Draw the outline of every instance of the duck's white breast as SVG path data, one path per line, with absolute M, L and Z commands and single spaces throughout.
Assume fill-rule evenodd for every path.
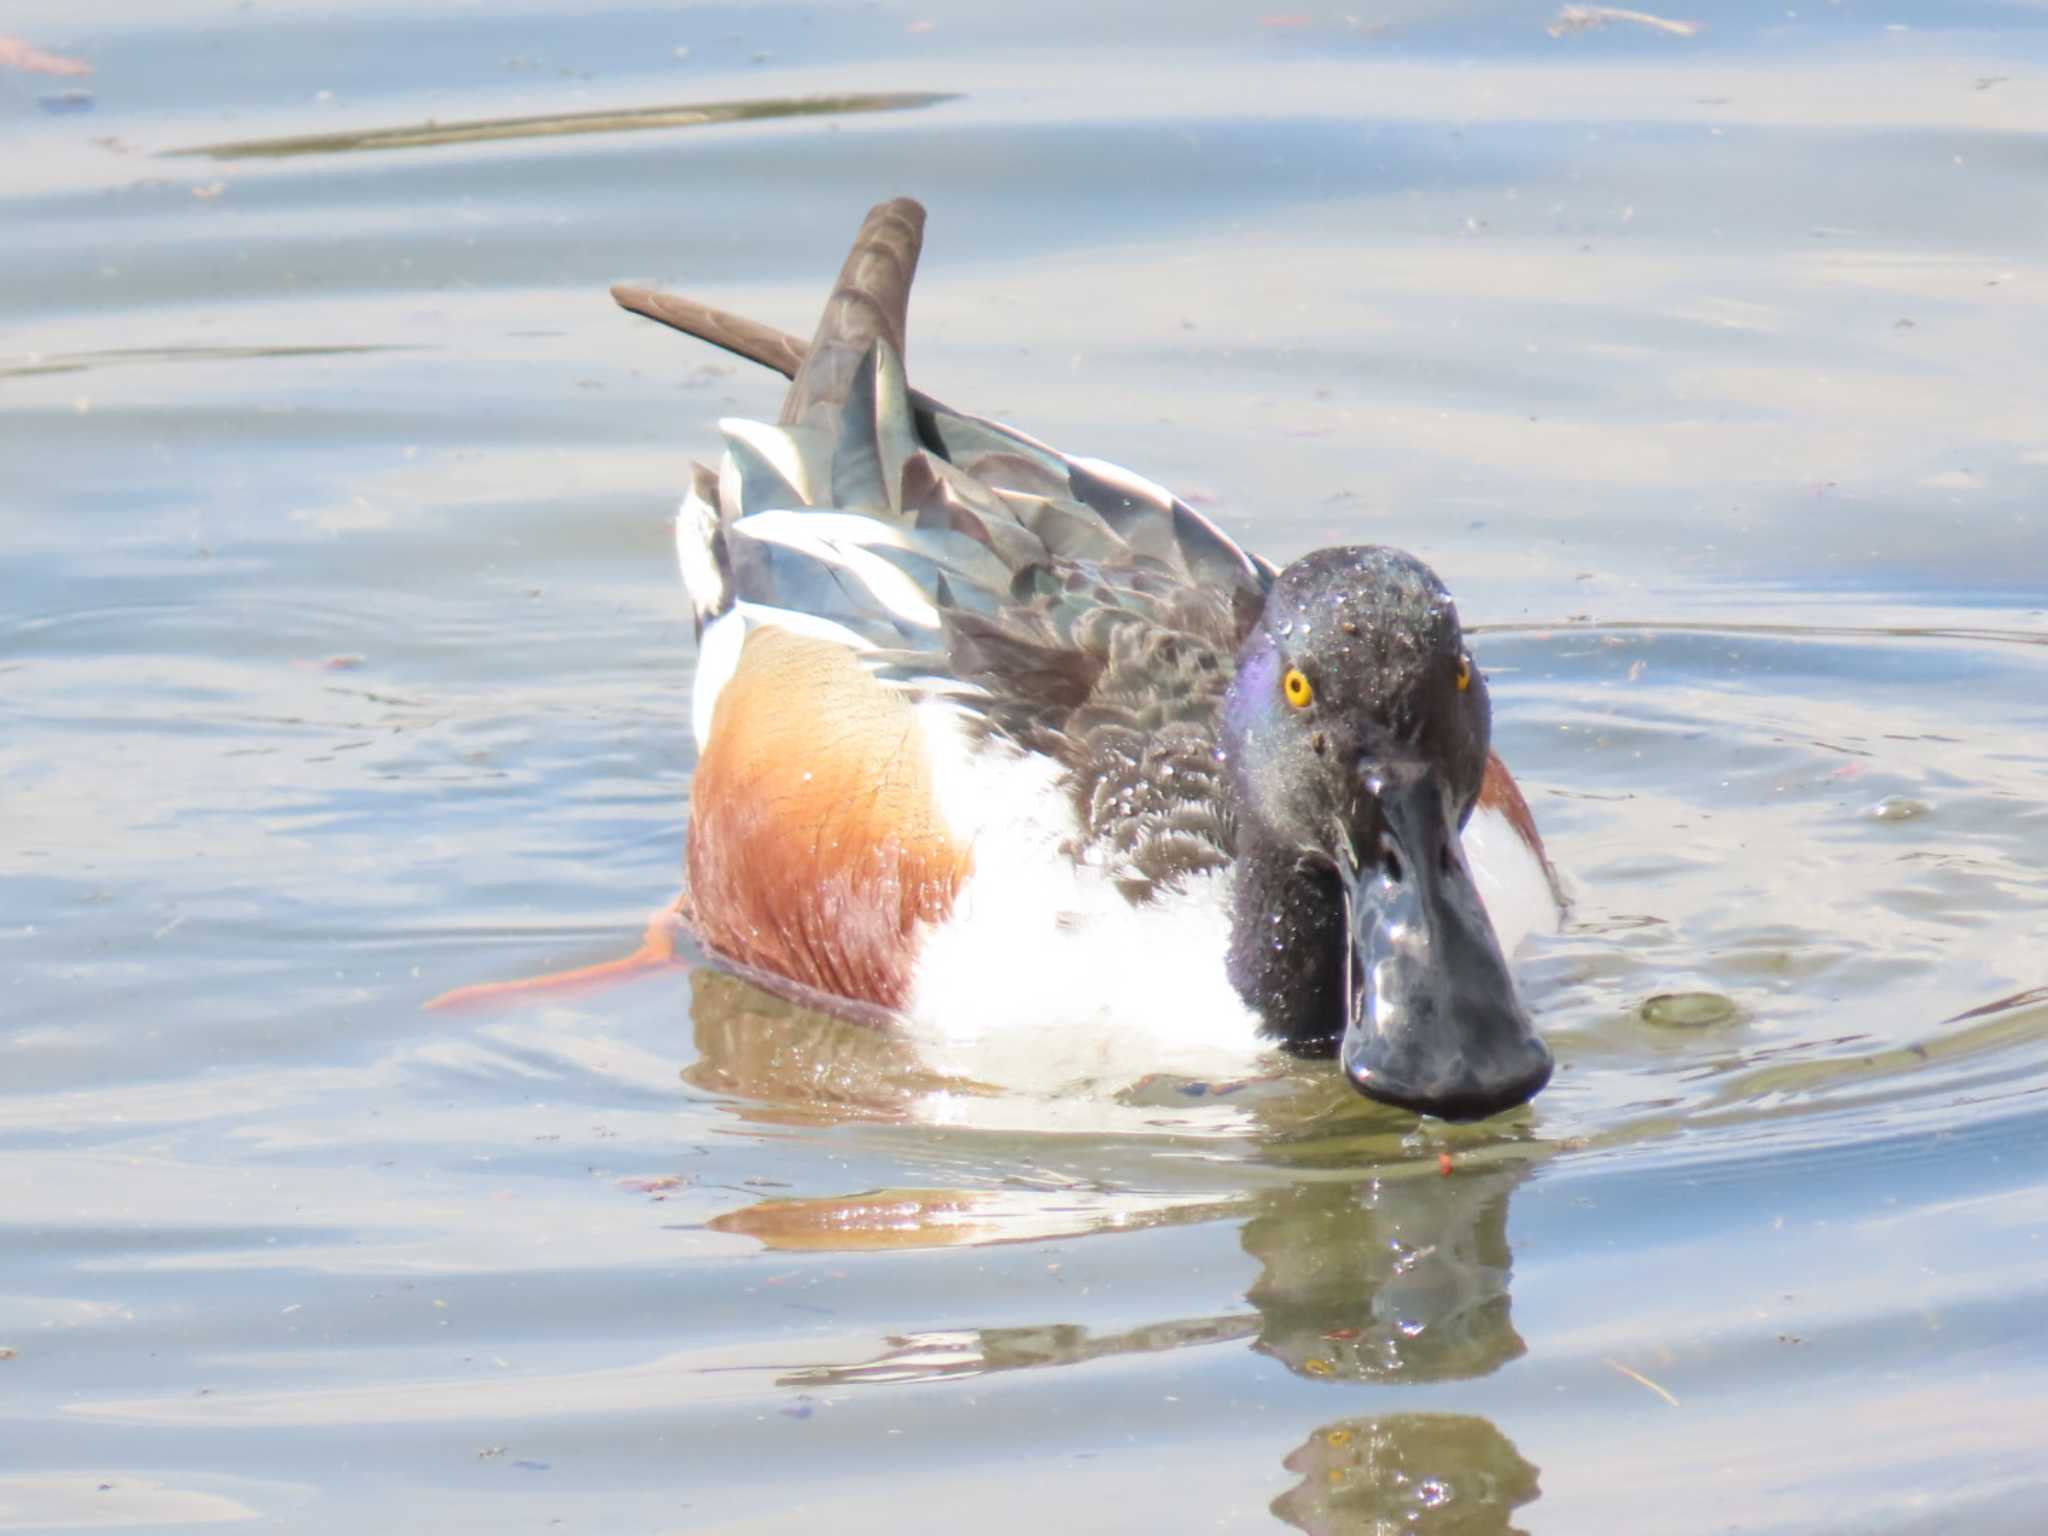
M 1158 1073 L 1197 1078 L 1237 1078 L 1271 1069 L 1275 1052 L 1225 973 L 1230 927 L 1230 874 L 1215 872 L 1140 906 L 1130 902 L 1103 868 L 1073 858 L 1080 830 L 1057 763 L 996 744 L 971 745 L 952 710 L 936 702 L 919 707 L 938 799 L 956 838 L 972 848 L 973 873 L 946 919 L 922 932 L 908 1019 L 933 1069 L 1024 1092 L 1108 1091 Z M 1556 908 L 1543 867 L 1503 815 L 1482 809 L 1468 823 L 1463 844 L 1507 954 L 1533 931 L 1556 928 Z
M 1550 875 L 1540 858 L 1505 814 L 1488 806 L 1480 806 L 1469 819 L 1462 836 L 1462 848 L 1504 953 L 1511 958 L 1530 934 L 1557 932 L 1560 914 Z

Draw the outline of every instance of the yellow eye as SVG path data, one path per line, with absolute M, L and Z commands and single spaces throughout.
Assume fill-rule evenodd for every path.
M 1288 702 L 1297 709 L 1306 708 L 1313 700 L 1314 694 L 1312 686 L 1303 672 L 1295 668 L 1290 668 L 1283 677 L 1283 692 Z
M 1460 654 L 1457 676 L 1457 688 L 1462 692 L 1469 689 L 1472 675 L 1472 667 L 1469 655 Z

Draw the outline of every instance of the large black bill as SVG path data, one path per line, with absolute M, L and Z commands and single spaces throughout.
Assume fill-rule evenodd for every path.
M 1550 1079 L 1554 1062 L 1518 1000 L 1499 944 L 1465 864 L 1457 828 L 1447 809 L 1436 774 L 1420 772 L 1387 777 L 1378 787 L 1386 847 L 1360 851 L 1367 868 L 1343 872 L 1351 909 L 1352 974 L 1351 1009 L 1340 1051 L 1343 1068 L 1359 1091 L 1376 1100 L 1448 1120 L 1477 1120 L 1529 1101 Z

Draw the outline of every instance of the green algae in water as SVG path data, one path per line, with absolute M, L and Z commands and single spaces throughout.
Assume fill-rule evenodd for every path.
M 433 121 L 391 128 L 322 133 L 184 147 L 162 152 L 169 156 L 203 156 L 218 160 L 283 157 L 356 151 L 401 149 L 567 135 L 697 127 L 763 119 L 841 115 L 919 109 L 954 99 L 952 92 L 898 92 L 894 93 L 847 93 L 809 97 L 632 108 L 447 122 Z
M 1740 1020 L 1740 1010 L 1732 1000 L 1718 993 L 1699 991 L 1660 994 L 1647 998 L 1638 1010 L 1644 1022 L 1659 1028 L 1679 1030 L 1698 1030 L 1724 1027 Z

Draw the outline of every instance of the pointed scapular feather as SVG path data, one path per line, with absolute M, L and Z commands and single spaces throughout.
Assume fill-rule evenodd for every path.
M 1102 462 L 1069 459 L 1070 494 L 1099 515 L 1138 554 L 1177 568 L 1183 568 L 1179 543 L 1175 536 L 1173 499 L 1151 483 Z
M 1271 579 L 1238 544 L 1180 498 L 1146 478 L 1102 460 L 1072 457 L 1067 460 L 1074 494 L 1098 512 L 1140 553 L 1165 561 L 1197 582 L 1224 586 L 1249 584 L 1263 593 Z
M 1091 510 L 1068 500 L 1006 494 L 1003 500 L 1015 510 L 1019 523 L 1041 542 L 1048 555 L 1065 560 L 1090 561 L 1106 564 L 1132 559 L 1133 549 Z
M 884 411 L 877 397 L 882 371 L 877 364 L 887 344 L 878 340 L 861 356 L 848 383 L 843 404 L 839 408 L 830 493 L 834 506 L 886 516 L 900 510 L 896 497 L 900 481 L 900 468 L 885 464 L 879 424 Z
M 1188 571 L 1198 584 L 1219 586 L 1250 585 L 1263 592 L 1270 586 L 1246 552 L 1207 518 L 1176 498 L 1173 504 L 1174 533 Z
M 947 614 L 958 611 L 993 619 L 997 618 L 1005 612 L 1006 603 L 1001 591 L 968 582 L 954 582 L 941 572 L 935 581 L 935 599 L 943 627 Z M 977 686 L 975 690 L 978 695 L 986 697 L 986 690 Z
M 899 497 L 906 512 L 913 515 L 940 504 L 978 518 L 1014 523 L 1015 516 L 999 492 L 928 449 L 922 449 L 903 462 Z
M 1065 493 L 1068 470 L 1061 454 L 1023 433 L 990 420 L 954 410 L 921 395 L 916 398 L 916 431 L 923 441 L 950 462 L 994 486 L 1043 495 Z
M 723 524 L 717 507 L 718 493 L 717 477 L 702 465 L 692 465 L 691 485 L 676 515 L 674 531 L 679 570 L 692 606 L 695 625 L 700 639 L 706 625 L 729 608 L 733 599 L 729 556 L 723 540 Z
M 909 395 L 902 354 L 885 340 L 876 342 L 873 361 L 873 432 L 880 472 L 892 508 L 901 511 L 901 487 L 905 465 L 913 457 L 923 457 L 923 448 L 916 434 L 915 414 Z
M 939 597 L 940 582 L 947 582 L 954 597 L 990 590 L 970 574 L 954 568 L 922 549 L 877 547 L 861 552 L 865 558 L 889 569 L 918 596 L 930 618 L 927 622 L 937 624 L 938 610 L 947 605 Z M 884 584 L 872 567 L 858 566 L 849 560 L 849 570 L 860 574 L 878 587 Z M 892 606 L 892 611 L 900 611 L 904 617 L 923 617 L 906 606 Z
M 736 485 L 721 499 L 726 519 L 774 508 L 792 508 L 815 505 L 818 487 L 829 484 L 834 445 L 829 435 L 811 427 L 779 428 L 740 418 L 729 418 L 719 422 Z
M 944 532 L 983 546 L 1007 573 L 1045 558 L 1044 543 L 1021 524 L 1010 504 L 990 488 L 928 452 L 921 452 L 905 462 L 902 480 L 902 504 L 905 515 L 920 532 Z
M 788 541 L 767 535 L 759 526 L 763 519 L 748 519 L 725 530 L 736 590 L 742 600 L 763 608 L 810 614 L 842 626 L 877 645 L 932 644 L 939 638 L 937 611 L 915 581 L 879 557 L 881 552 L 828 540 Z
M 904 542 L 897 548 L 875 546 L 875 553 L 912 578 L 921 581 L 947 577 L 958 587 L 967 586 L 998 593 L 1008 588 L 1011 578 L 1010 569 L 992 554 L 986 546 L 962 532 L 944 529 L 908 529 Z
M 1047 469 L 1032 457 L 1013 452 L 992 452 L 967 456 L 953 461 L 965 472 L 1000 494 L 1022 494 L 1045 498 L 1068 498 L 1070 494 L 1064 473 Z

